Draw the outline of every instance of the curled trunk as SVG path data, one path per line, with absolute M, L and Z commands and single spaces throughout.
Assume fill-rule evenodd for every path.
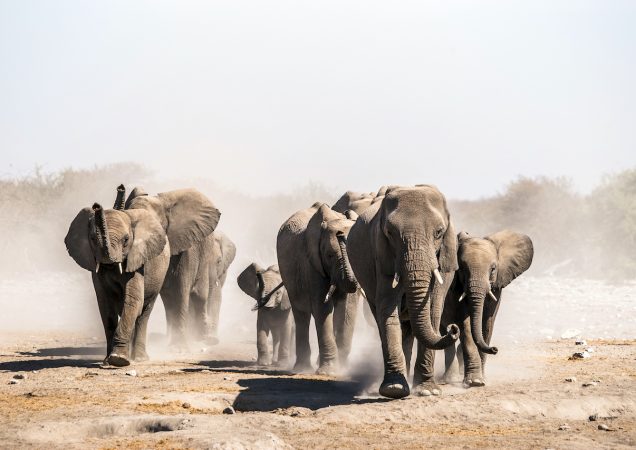
M 125 200 L 125 188 L 123 184 L 120 184 L 117 189 L 117 196 L 114 204 L 113 209 L 118 210 L 124 210 Z
M 354 293 L 358 288 L 358 284 L 350 264 L 346 247 L 346 239 L 342 233 L 338 233 L 337 238 L 340 250 L 339 261 L 339 268 L 342 278 L 344 290 L 348 293 Z
M 111 260 L 110 251 L 110 245 L 108 233 L 107 224 L 104 211 L 100 204 L 95 203 L 92 208 L 95 214 L 95 230 L 98 244 L 103 253 L 103 255 L 106 259 Z
M 497 354 L 498 350 L 496 347 L 491 347 L 485 342 L 484 338 L 482 325 L 483 323 L 483 313 L 485 294 L 471 292 L 470 297 L 470 315 L 471 331 L 473 339 L 479 350 L 484 353 L 491 354 Z

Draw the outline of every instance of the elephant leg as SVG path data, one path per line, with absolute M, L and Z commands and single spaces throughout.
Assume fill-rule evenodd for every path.
M 311 316 L 309 312 L 302 311 L 292 308 L 296 329 L 296 337 L 295 341 L 296 345 L 296 361 L 294 367 L 295 372 L 303 372 L 312 371 L 311 359 L 311 352 L 309 342 L 309 331 Z
M 323 302 L 322 298 L 317 298 L 312 300 L 313 314 L 317 332 L 319 352 L 319 366 L 316 373 L 320 375 L 335 375 L 337 372 L 337 359 L 338 351 L 334 331 L 334 301 Z
M 107 351 L 105 363 L 113 349 L 113 340 L 118 321 L 118 315 L 113 293 L 107 291 L 95 277 L 93 278 L 97 301 L 99 310 L 104 329 L 107 346 Z
M 278 361 L 280 345 L 280 330 L 275 326 L 271 327 L 270 328 L 272 336 L 272 363 L 276 363 Z
M 485 343 L 490 346 L 491 339 L 493 334 L 495 321 L 501 301 L 501 300 L 495 302 L 488 298 L 484 306 L 484 311 L 482 325 Z M 487 354 L 480 351 L 482 375 L 482 380 L 486 382 L 485 369 Z M 495 292 L 496 297 L 501 298 L 500 292 Z
M 371 327 L 373 328 L 377 326 L 376 320 L 374 315 L 367 300 L 363 300 L 363 315 L 367 324 Z
M 130 275 L 125 285 L 123 303 L 122 313 L 113 338 L 113 349 L 108 358 L 108 363 L 115 366 L 126 366 L 130 364 L 129 350 L 137 320 L 140 316 L 143 305 L 144 293 L 144 282 L 143 277 L 140 273 L 136 272 Z
M 156 300 L 157 294 L 144 303 L 141 313 L 136 322 L 133 344 L 132 358 L 136 361 L 145 361 L 149 359 L 146 348 L 147 328 L 148 321 Z
M 227 274 L 225 273 L 217 280 L 213 280 L 211 285 L 207 304 L 208 308 L 209 327 L 208 327 L 205 338 L 211 345 L 215 345 L 219 343 L 218 335 L 220 311 L 222 300 L 222 290 Z
M 387 294 L 379 297 L 385 299 L 383 304 L 377 308 L 376 314 L 382 346 L 384 362 L 384 378 L 379 390 L 380 395 L 391 398 L 401 398 L 409 395 L 410 391 L 406 377 L 406 362 L 402 346 L 402 330 L 397 306 L 398 302 L 393 296 Z M 390 285 L 390 280 L 386 285 Z
M 425 347 L 424 344 L 418 341 L 417 344 L 417 355 L 416 362 L 414 366 L 414 375 L 413 379 L 414 393 L 420 396 L 441 395 L 441 388 L 435 383 L 434 376 L 434 370 L 435 350 L 432 350 Z
M 196 266 L 189 255 L 181 254 L 172 257 L 164 285 L 161 291 L 161 296 L 164 302 L 169 327 L 170 341 L 170 347 L 178 351 L 188 351 L 186 331 L 189 312 L 189 305 L 193 279 L 196 273 Z
M 257 318 L 257 350 L 258 354 L 257 365 L 267 365 L 271 364 L 271 358 L 270 360 L 268 341 L 269 330 L 264 316 L 263 311 L 259 311 Z
M 352 347 L 353 334 L 355 327 L 357 315 L 358 303 L 359 298 L 357 293 L 346 295 L 345 299 L 341 299 L 335 304 L 334 311 L 334 323 L 336 342 L 338 352 L 339 362 L 341 366 L 345 366 Z
M 458 381 L 459 374 L 458 367 L 458 359 L 457 346 L 454 344 L 444 349 L 445 361 L 445 371 L 443 377 L 443 384 L 450 384 Z
M 412 332 L 410 321 L 406 321 L 401 323 L 402 333 L 402 347 L 405 358 L 405 362 L 406 368 L 405 376 L 408 378 L 410 371 L 414 339 L 414 336 Z
M 279 326 L 280 342 L 278 351 L 277 366 L 286 368 L 289 365 L 290 351 L 293 324 L 292 315 L 289 310 L 281 312 L 284 314 L 283 321 Z
M 209 282 L 208 277 L 202 277 L 194 284 L 190 297 L 190 307 L 192 322 L 192 332 L 196 340 L 204 340 L 209 328 L 209 318 L 206 304 L 208 299 L 209 291 Z
M 479 351 L 472 337 L 470 322 L 470 316 L 467 314 L 460 323 L 460 340 L 461 350 L 463 354 L 464 368 L 464 377 L 463 384 L 465 388 L 484 386 L 485 383 L 483 379 L 481 361 Z

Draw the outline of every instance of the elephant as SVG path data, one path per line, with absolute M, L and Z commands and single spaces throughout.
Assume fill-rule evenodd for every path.
M 374 193 L 360 193 L 352 191 L 346 191 L 336 202 L 332 207 L 333 210 L 343 214 L 347 211 L 353 211 L 358 215 L 371 205 L 376 197 Z
M 72 221 L 64 241 L 69 254 L 80 267 L 91 272 L 94 287 L 107 342 L 107 355 L 103 363 L 121 367 L 129 365 L 131 360 L 140 361 L 147 360 L 146 341 L 148 319 L 166 276 L 170 259 L 170 247 L 166 233 L 153 213 L 143 209 L 124 211 L 113 209 L 104 210 L 100 204 L 96 203 L 90 208 L 83 208 Z
M 463 386 L 468 387 L 485 386 L 485 366 L 487 354 L 497 354 L 498 348 L 490 346 L 495 321 L 500 304 L 503 288 L 528 269 L 532 262 L 534 252 L 532 240 L 526 235 L 508 230 L 503 230 L 482 238 L 471 237 L 467 232 L 461 232 L 458 236 L 458 258 L 459 268 L 446 297 L 441 326 L 453 322 L 459 323 L 461 332 L 459 352 L 462 356 L 457 355 L 464 372 Z M 456 349 L 454 345 L 445 349 L 446 370 L 444 378 L 447 382 L 453 379 L 455 367 Z
M 338 372 L 338 365 L 345 366 L 350 351 L 357 312 L 357 296 L 353 295 L 359 288 L 348 260 L 346 242 L 349 231 L 354 222 L 344 215 L 330 209 L 327 204 L 317 202 L 309 208 L 297 212 L 284 222 L 277 235 L 277 254 L 281 277 L 288 293 L 296 328 L 296 361 L 293 370 L 300 372 L 311 370 L 309 336 L 310 319 L 314 317 L 318 337 L 319 355 L 317 374 L 332 375 Z
M 222 289 L 225 283 L 227 275 L 227 271 L 234 259 L 236 254 L 236 247 L 226 234 L 217 229 L 205 239 L 212 240 L 211 261 L 209 265 L 209 291 L 206 305 L 207 315 L 193 307 L 199 303 L 190 302 L 190 318 L 194 326 L 197 339 L 207 339 L 210 343 L 214 344 L 218 343 L 218 329 L 219 325 L 220 309 L 222 301 Z M 206 315 L 208 319 L 207 324 L 205 319 Z
M 242 291 L 256 300 L 257 320 L 257 350 L 258 354 L 257 365 L 268 365 L 272 363 L 283 368 L 287 368 L 289 364 L 292 334 L 294 324 L 289 298 L 281 277 L 278 265 L 273 265 L 265 269 L 253 262 L 246 267 L 238 277 L 237 282 Z M 269 351 L 268 338 L 270 331 L 272 335 L 273 347 L 271 352 Z
M 457 239 L 444 196 L 435 186 L 418 185 L 414 187 L 390 186 L 383 190 L 385 195 L 363 212 L 350 230 L 347 245 L 351 266 L 359 283 L 366 293 L 366 297 L 377 324 L 381 340 L 384 363 L 384 377 L 379 389 L 380 395 L 391 398 L 400 398 L 410 395 L 407 377 L 413 335 L 417 339 L 417 355 L 413 380 L 414 390 L 419 396 L 439 392 L 431 371 L 426 373 L 426 349 L 442 349 L 454 343 L 460 334 L 457 325 L 451 323 L 443 336 L 438 333 L 444 299 L 457 268 Z
M 118 193 L 117 207 L 123 207 L 125 211 L 141 209 L 151 212 L 164 229 L 170 245 L 170 264 L 160 293 L 164 304 L 170 339 L 170 346 L 177 351 L 188 350 L 186 329 L 191 305 L 203 324 L 204 339 L 216 342 L 212 334 L 212 323 L 208 315 L 208 304 L 216 305 L 214 301 L 209 301 L 211 272 L 215 274 L 213 259 L 215 244 L 213 233 L 220 219 L 221 213 L 208 198 L 195 189 L 181 189 L 150 196 L 140 187 L 135 187 L 124 203 L 123 198 L 124 186 L 119 186 Z

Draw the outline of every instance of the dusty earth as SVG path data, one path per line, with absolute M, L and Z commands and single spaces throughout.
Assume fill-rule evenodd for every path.
M 636 446 L 636 367 L 635 284 L 607 285 L 599 282 L 530 277 L 516 281 L 505 294 L 493 341 L 501 352 L 488 360 L 488 386 L 464 390 L 460 384 L 445 385 L 442 397 L 413 397 L 391 401 L 377 396 L 380 371 L 379 344 L 373 330 L 360 320 L 350 370 L 337 378 L 295 374 L 255 365 L 255 333 L 240 318 L 250 314 L 248 302 L 224 303 L 226 322 L 220 345 L 207 348 L 193 344 L 191 353 L 171 356 L 160 353 L 165 346 L 160 323 L 151 336 L 150 349 L 153 360 L 121 369 L 100 367 L 105 351 L 102 337 L 92 325 L 99 319 L 84 291 L 73 295 L 72 281 L 51 279 L 45 287 L 0 283 L 0 306 L 7 305 L 0 330 L 0 448 L 478 448 L 631 448 Z M 58 311 L 82 310 L 73 298 L 81 299 L 87 323 L 67 320 Z M 589 359 L 570 359 L 573 353 L 593 346 Z M 51 317 L 58 329 L 48 329 L 42 315 Z M 60 283 L 67 296 L 55 306 Z M 587 345 L 574 345 L 577 336 L 587 339 Z M 236 414 L 222 413 L 232 405 Z M 21 307 L 15 305 L 16 299 L 22 299 Z

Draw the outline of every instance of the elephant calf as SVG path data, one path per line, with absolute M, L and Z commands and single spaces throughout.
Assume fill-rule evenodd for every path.
M 258 264 L 254 263 L 248 266 L 237 278 L 238 285 L 245 293 L 255 299 L 257 303 L 256 307 L 258 311 L 257 322 L 257 339 L 258 365 L 268 365 L 272 362 L 278 366 L 285 367 L 289 366 L 289 361 L 293 324 L 290 302 L 277 265 L 273 265 L 266 269 L 261 268 Z M 271 331 L 273 341 L 273 351 L 269 353 L 268 342 L 268 336 Z
M 464 374 L 464 387 L 484 386 L 485 382 L 485 363 L 487 354 L 496 354 L 498 350 L 490 345 L 495 319 L 501 303 L 502 289 L 530 267 L 533 257 L 533 245 L 531 239 L 523 234 L 505 230 L 490 235 L 483 238 L 475 238 L 462 231 L 458 236 L 458 257 L 459 267 L 452 285 L 447 294 L 441 324 L 442 328 L 452 322 L 459 324 L 461 331 L 460 341 Z M 445 380 L 450 381 L 453 376 L 456 347 L 452 346 L 445 349 L 446 363 Z

